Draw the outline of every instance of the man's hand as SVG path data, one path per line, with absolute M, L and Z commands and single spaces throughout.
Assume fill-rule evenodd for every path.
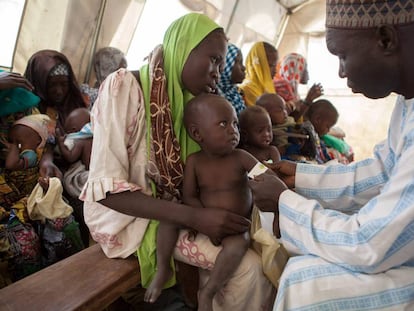
M 296 165 L 297 165 L 295 162 L 286 160 L 282 160 L 273 164 L 269 164 L 268 167 L 273 170 L 284 183 L 290 188 L 294 188 L 295 186 Z
M 288 189 L 285 183 L 275 175 L 271 174 L 264 173 L 255 177 L 253 180 L 249 180 L 249 185 L 252 190 L 255 203 L 259 209 L 265 212 L 269 212 L 278 213 L 278 206 L 279 198 L 282 192 Z

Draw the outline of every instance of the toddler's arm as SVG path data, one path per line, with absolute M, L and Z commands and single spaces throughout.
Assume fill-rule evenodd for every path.
M 59 129 L 56 129 L 57 143 L 61 153 L 64 159 L 69 162 L 72 163 L 80 159 L 83 151 L 83 147 L 82 144 L 78 144 L 75 142 L 73 147 L 70 151 L 68 148 L 64 143 L 65 139 L 65 136 L 61 133 Z

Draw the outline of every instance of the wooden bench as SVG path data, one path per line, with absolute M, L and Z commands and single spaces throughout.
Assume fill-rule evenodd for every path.
M 118 298 L 124 292 L 140 283 L 138 259 L 132 256 L 126 259 L 111 259 L 106 257 L 97 243 L 96 244 L 88 248 L 8 286 L 0 290 L 0 309 L 10 311 L 32 311 L 97 310 L 103 310 Z

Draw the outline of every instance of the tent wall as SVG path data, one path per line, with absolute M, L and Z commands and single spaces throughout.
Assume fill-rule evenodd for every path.
M 115 46 L 126 52 L 143 8 L 146 1 L 128 0 L 90 0 L 86 1 L 78 0 L 28 0 L 23 18 L 22 25 L 16 48 L 13 71 L 24 72 L 27 61 L 34 52 L 43 49 L 55 49 L 64 53 L 69 59 L 80 82 L 85 81 L 86 73 L 95 49 L 106 46 Z M 100 29 L 98 21 L 102 21 Z M 99 34 L 94 33 L 99 30 Z
M 25 7 L 13 62 L 13 71 L 23 73 L 29 57 L 35 52 L 42 49 L 55 49 L 63 52 L 70 60 L 79 81 L 94 84 L 92 65 L 92 56 L 97 49 L 106 46 L 115 46 L 127 54 L 134 36 L 151 35 L 160 23 L 161 13 L 167 1 L 169 6 L 184 7 L 190 11 L 203 12 L 218 22 L 225 30 L 230 41 L 241 48 L 245 57 L 251 45 L 257 41 L 266 41 L 277 44 L 280 58 L 291 52 L 298 52 L 311 61 L 312 55 L 309 44 L 320 38 L 320 46 L 316 48 L 317 54 L 321 54 L 326 48 L 323 38 L 325 33 L 325 0 L 87 0 L 26 0 Z M 334 88 L 328 86 L 328 82 L 339 80 L 337 72 L 337 59 L 332 63 L 327 62 L 328 57 L 334 57 L 327 54 L 322 61 L 309 63 L 309 72 L 312 81 L 319 82 L 316 73 L 322 73 L 328 81 L 323 83 L 325 90 L 325 96 L 335 104 L 340 113 L 339 124 L 347 134 L 347 139 L 355 148 L 359 159 L 370 155 L 373 144 L 386 136 L 386 129 L 394 97 L 381 100 L 371 101 L 361 96 L 354 96 L 346 86 L 346 81 L 342 80 L 342 86 Z M 362 127 L 374 124 L 376 126 L 365 129 L 367 139 L 363 142 L 359 141 Z M 145 7 L 155 6 L 156 10 L 144 19 Z M 154 47 L 139 44 L 138 49 L 147 53 Z M 302 95 L 306 93 L 309 86 L 302 87 Z M 150 23 L 144 26 L 141 20 L 146 20 Z M 6 1 L 10 4 L 15 0 L 0 0 Z M 134 34 L 138 26 L 139 34 Z
M 289 15 L 288 23 L 278 46 L 279 54 L 282 56 L 292 52 L 297 52 L 307 57 L 309 38 L 313 36 L 324 36 L 325 31 L 325 27 L 324 23 L 326 14 L 325 9 L 325 0 L 313 0 L 303 4 L 298 10 L 293 10 Z

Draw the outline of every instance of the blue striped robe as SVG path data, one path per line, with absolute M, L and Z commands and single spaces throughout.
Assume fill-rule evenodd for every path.
M 281 278 L 274 310 L 414 310 L 414 99 L 409 100 L 399 97 L 393 112 L 387 138 L 384 142 L 375 147 L 373 158 L 346 165 L 320 165 L 298 164 L 296 172 L 296 192 L 288 190 L 282 193 L 279 201 L 280 225 L 283 244 L 292 255 Z

